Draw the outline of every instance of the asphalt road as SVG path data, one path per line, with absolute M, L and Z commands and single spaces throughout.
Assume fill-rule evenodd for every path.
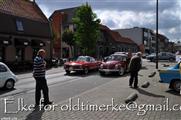
M 111 81 L 121 76 L 113 75 L 108 75 L 105 77 L 100 76 L 98 72 L 96 71 L 92 71 L 87 75 L 85 75 L 81 73 L 73 73 L 67 76 L 63 70 L 59 72 L 57 72 L 57 71 L 47 75 L 47 81 L 49 88 L 49 92 L 50 100 L 53 100 L 54 103 L 56 103 L 67 99 L 75 96 L 89 90 L 94 88 Z M 23 98 L 24 99 L 26 104 L 34 104 L 35 81 L 31 76 L 32 75 L 24 75 L 28 77 L 23 77 L 19 79 L 15 86 L 15 89 L 11 91 L 8 91 L 0 90 L 0 97 L 1 101 L 0 102 L 0 106 L 1 110 L 0 111 L 0 115 L 5 116 L 9 116 L 9 114 L 5 114 L 5 103 L 4 98 L 14 99 L 13 100 L 14 103 L 8 106 L 8 110 L 16 111 L 18 99 L 21 98 Z

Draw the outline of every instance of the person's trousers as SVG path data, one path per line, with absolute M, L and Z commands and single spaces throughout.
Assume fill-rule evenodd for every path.
M 131 71 L 130 73 L 129 86 L 133 86 L 132 85 L 134 81 L 134 87 L 137 87 L 138 85 L 138 71 Z
M 36 83 L 35 99 L 35 104 L 38 105 L 39 105 L 41 97 L 41 90 L 43 92 L 44 102 L 44 103 L 48 103 L 49 101 L 49 93 L 47 92 L 49 92 L 46 78 L 44 77 L 35 77 Z

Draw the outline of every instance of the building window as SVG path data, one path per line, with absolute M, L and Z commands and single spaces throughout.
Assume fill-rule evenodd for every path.
M 24 59 L 24 49 L 22 48 L 17 48 L 16 51 L 16 61 L 18 62 L 22 62 Z
M 148 32 L 144 32 L 144 37 L 148 37 Z
M 24 31 L 24 27 L 23 26 L 22 21 L 18 20 L 16 20 L 16 26 L 18 31 Z

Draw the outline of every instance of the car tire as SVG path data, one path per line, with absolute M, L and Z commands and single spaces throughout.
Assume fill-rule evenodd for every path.
M 125 71 L 123 67 L 120 67 L 118 73 L 119 77 L 120 76 L 124 75 Z
M 66 70 L 66 74 L 70 74 L 70 71 L 68 70 Z
M 13 89 L 15 84 L 14 80 L 10 79 L 11 80 L 7 80 L 4 86 L 5 89 L 12 90 Z
M 180 80 L 175 80 L 172 85 L 172 87 L 176 92 L 180 92 L 181 82 Z
M 176 59 L 173 58 L 169 58 L 169 61 L 172 62 Z
M 89 70 L 87 66 L 85 69 L 84 67 L 84 73 L 87 74 L 89 73 Z

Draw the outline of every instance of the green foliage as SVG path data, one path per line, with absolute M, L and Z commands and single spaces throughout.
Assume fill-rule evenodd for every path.
M 76 26 L 76 31 L 74 37 L 75 37 L 75 41 L 76 45 L 80 48 L 82 48 L 82 51 L 80 51 L 86 55 L 95 55 L 96 42 L 99 36 L 100 31 L 99 30 L 99 25 L 100 21 L 97 17 L 95 13 L 93 13 L 91 8 L 86 2 L 86 4 L 81 6 L 81 7 L 77 9 L 75 17 L 74 16 L 73 21 Z
M 70 46 L 73 46 L 75 43 L 74 38 L 74 34 L 71 30 L 67 29 L 63 32 L 62 39 L 62 40 Z

